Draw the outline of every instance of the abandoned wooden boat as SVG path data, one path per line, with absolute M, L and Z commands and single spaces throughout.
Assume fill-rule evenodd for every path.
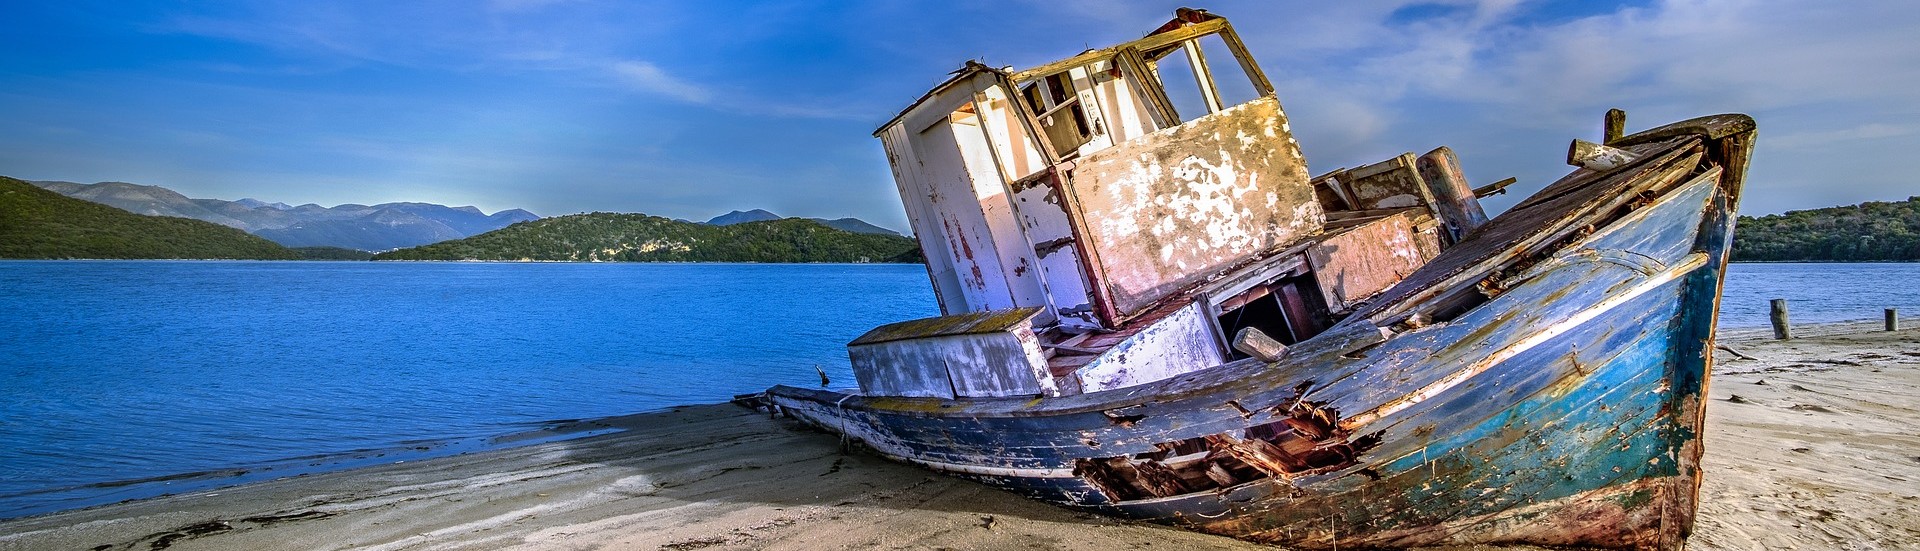
M 1018 72 L 970 63 L 879 130 L 944 316 L 880 326 L 848 344 L 859 391 L 772 387 L 757 403 L 857 441 L 884 455 L 1074 508 L 1307 548 L 1513 543 L 1647 549 L 1678 549 L 1691 528 L 1698 484 L 1704 400 L 1721 280 L 1755 125 L 1745 115 L 1715 115 L 1623 136 L 1624 113 L 1609 112 L 1600 143 L 1575 142 L 1568 159 L 1577 169 L 1489 221 L 1477 199 L 1505 184 L 1472 188 L 1446 148 L 1310 177 L 1272 88 L 1224 18 L 1184 9 L 1147 37 Z

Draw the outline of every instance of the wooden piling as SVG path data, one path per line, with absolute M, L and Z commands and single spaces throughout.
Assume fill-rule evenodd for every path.
M 1791 338 L 1790 328 L 1788 318 L 1787 299 L 1772 299 L 1770 316 L 1775 338 L 1779 340 L 1786 340 Z
M 1898 310 L 1894 308 L 1887 308 L 1884 312 L 1884 316 L 1885 330 L 1890 332 L 1899 330 Z

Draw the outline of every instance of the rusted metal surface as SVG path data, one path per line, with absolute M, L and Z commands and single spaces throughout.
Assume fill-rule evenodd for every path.
M 1287 246 L 1318 230 L 1324 217 L 1307 179 L 1303 158 L 1287 131 L 1285 119 L 1276 100 L 1262 98 L 1180 126 L 1136 139 L 1081 159 L 1063 192 L 1071 194 L 1078 212 L 1072 213 L 1092 250 L 1092 280 L 1112 297 L 1114 322 L 1132 317 L 1158 301 L 1259 252 Z

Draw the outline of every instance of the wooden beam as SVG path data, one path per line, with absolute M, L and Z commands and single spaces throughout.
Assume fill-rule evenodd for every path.
M 1217 32 L 1228 27 L 1226 20 L 1222 18 L 1194 24 L 1175 30 L 1149 36 L 1129 42 L 1109 47 L 1091 50 L 1069 58 L 1014 72 L 1010 75 L 1016 83 L 1052 74 L 1078 66 L 1085 65 L 1108 59 L 1123 48 L 1131 48 L 1142 51 L 1154 50 Z
M 1517 177 L 1510 177 L 1484 186 L 1473 188 L 1474 196 L 1483 198 L 1506 193 L 1506 188 L 1517 182 Z
M 1624 110 L 1615 108 L 1609 110 L 1606 114 L 1603 129 L 1603 139 L 1601 143 L 1606 144 L 1611 144 L 1618 141 L 1624 136 L 1625 114 Z

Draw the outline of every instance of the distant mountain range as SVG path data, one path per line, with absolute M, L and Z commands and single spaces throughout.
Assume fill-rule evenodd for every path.
M 640 214 L 592 213 L 546 218 L 462 239 L 377 254 L 375 260 L 604 261 L 753 262 L 921 262 L 918 246 L 913 239 L 888 233 L 857 233 L 834 228 L 810 219 L 783 218 L 726 224 L 703 224 Z
M 32 184 L 71 197 L 108 205 L 138 214 L 190 218 L 241 229 L 289 247 L 338 247 L 374 251 L 409 247 L 475 235 L 539 217 L 522 209 L 509 209 L 489 215 L 472 206 L 450 207 L 435 204 L 406 202 L 372 205 L 344 204 L 329 208 L 314 204 L 291 206 L 248 198 L 235 201 L 189 198 L 165 187 L 116 182 L 88 184 L 57 181 L 37 181 Z
M 203 221 L 173 217 L 145 216 L 93 202 L 66 197 L 15 178 L 0 177 L 0 258 L 63 259 L 68 258 L 109 259 L 241 259 L 288 260 L 301 258 L 300 254 L 278 244 L 234 228 Z
M 818 218 L 804 218 L 833 228 L 854 233 L 901 236 L 898 232 L 870 224 L 857 218 L 826 219 Z M 762 209 L 756 209 L 748 211 L 735 210 L 708 220 L 705 224 L 723 226 L 751 222 L 781 220 L 786 218 Z

